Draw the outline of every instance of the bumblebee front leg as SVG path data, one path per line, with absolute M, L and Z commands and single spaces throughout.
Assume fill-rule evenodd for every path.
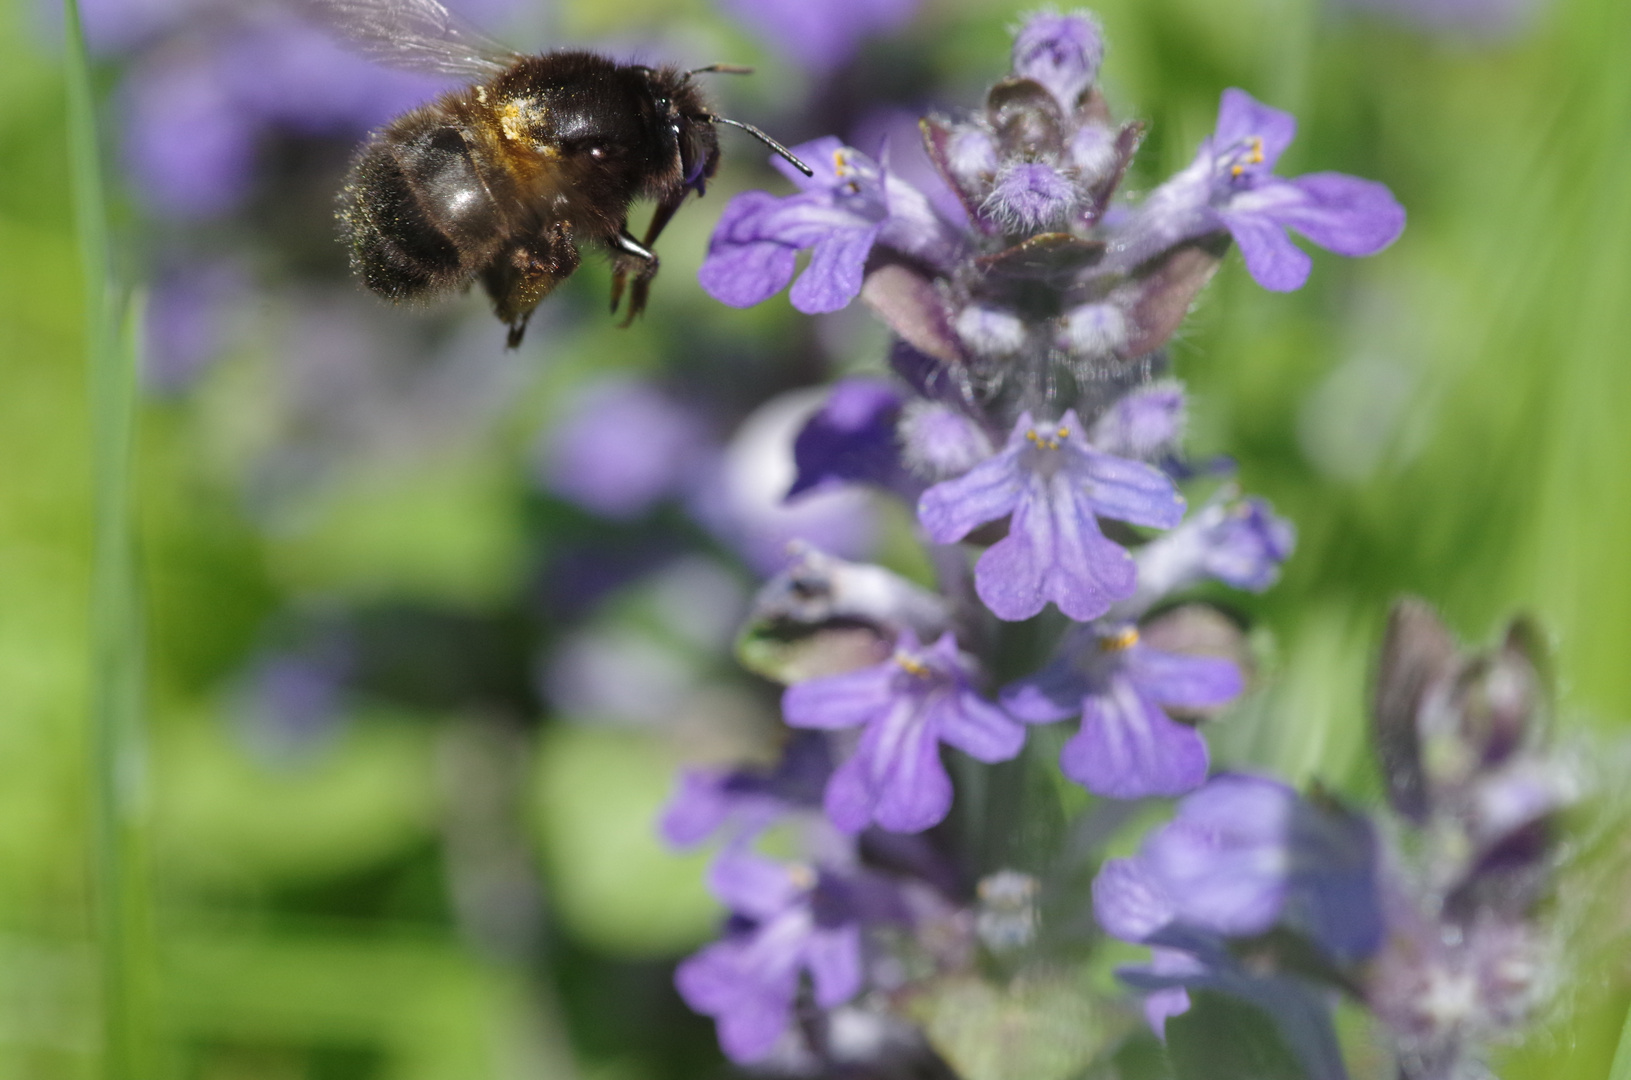
M 636 240 L 624 227 L 612 238 L 611 243 L 616 259 L 613 275 L 610 310 L 615 314 L 619 308 L 631 264 L 636 266 L 628 313 L 621 325 L 626 327 L 641 313 L 646 305 L 650 281 L 656 274 L 660 264 L 658 257 L 647 245 Z

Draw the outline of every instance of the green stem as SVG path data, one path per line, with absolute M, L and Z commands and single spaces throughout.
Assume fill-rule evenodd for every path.
M 151 1017 L 152 939 L 144 856 L 145 808 L 141 729 L 143 653 L 132 522 L 131 467 L 134 415 L 134 357 L 139 328 L 132 313 L 121 327 L 113 281 L 94 101 L 79 12 L 75 0 L 64 0 L 69 153 L 75 218 L 85 290 L 85 325 L 92 443 L 94 552 L 91 591 L 89 719 L 93 847 L 92 866 L 103 1024 L 103 1075 L 110 1080 L 148 1080 L 155 1076 Z

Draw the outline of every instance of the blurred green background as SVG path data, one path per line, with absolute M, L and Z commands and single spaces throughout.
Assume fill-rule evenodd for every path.
M 549 552 L 596 534 L 582 514 L 537 493 L 527 478 L 532 434 L 573 386 L 604 370 L 735 378 L 744 402 L 842 370 L 879 370 L 883 335 L 859 319 L 828 320 L 822 350 L 783 298 L 743 313 L 709 302 L 693 281 L 709 230 L 730 190 L 772 183 L 756 152 L 729 140 L 723 189 L 682 213 L 663 243 L 665 269 L 646 321 L 623 333 L 602 316 L 605 272 L 586 268 L 515 357 L 484 339 L 502 376 L 474 419 L 399 447 L 341 448 L 310 475 L 267 472 L 268 449 L 317 438 L 266 405 L 300 309 L 280 294 L 250 305 L 273 334 L 239 340 L 187 392 L 142 396 L 136 455 L 140 579 L 147 621 L 146 752 L 140 777 L 155 935 L 145 949 L 155 1075 L 219 1078 L 570 1077 L 643 1080 L 722 1073 L 709 1026 L 666 990 L 666 965 L 711 936 L 717 913 L 700 887 L 701 859 L 663 852 L 650 830 L 679 760 L 709 755 L 674 730 L 586 723 L 518 706 L 512 682 L 557 630 L 522 604 Z M 1193 392 L 1192 448 L 1236 457 L 1245 489 L 1267 495 L 1301 532 L 1282 584 L 1248 605 L 1273 643 L 1272 679 L 1216 736 L 1220 754 L 1363 795 L 1375 791 L 1363 739 L 1367 672 L 1386 605 L 1401 590 L 1430 597 L 1465 638 L 1483 640 L 1514 610 L 1534 611 L 1555 636 L 1561 692 L 1557 737 L 1614 786 L 1631 700 L 1631 7 L 1617 0 L 1557 0 L 1507 35 L 1445 35 L 1307 0 L 1104 0 L 1108 91 L 1119 112 L 1151 121 L 1136 188 L 1187 164 L 1226 86 L 1239 86 L 1300 118 L 1284 173 L 1336 169 L 1386 181 L 1411 213 L 1404 239 L 1380 257 L 1351 262 L 1317 254 L 1312 284 L 1292 296 L 1263 293 L 1233 259 L 1202 299 L 1173 353 Z M 90 890 L 92 800 L 88 711 L 92 474 L 79 270 L 69 200 L 62 65 L 39 11 L 5 0 L 0 31 L 0 766 L 0 1077 L 93 1075 L 99 1036 Z M 1498 1067 L 1505 1077 L 1604 1077 L 1631 994 L 1625 838 L 1610 832 L 1572 864 L 1559 903 L 1570 957 L 1556 1008 Z M 344 724 L 288 753 L 244 736 L 245 678 L 290 610 L 319 623 L 334 610 L 412 640 L 390 659 L 426 689 L 346 699 Z M 930 0 L 906 30 L 869 44 L 841 87 L 862 96 L 870 70 L 900 103 L 968 104 L 1006 67 L 1007 29 L 1024 5 Z M 550 17 L 564 41 L 657 25 L 775 73 L 779 61 L 702 0 L 562 0 Z M 811 80 L 795 71 L 728 87 L 726 98 L 791 141 L 824 133 L 799 112 Z M 119 272 L 139 283 L 154 227 L 118 187 L 117 102 L 104 108 Z M 595 610 L 596 626 L 680 645 L 652 596 L 633 587 Z M 717 651 L 691 663 L 749 714 L 764 705 Z M 97 85 L 114 94 L 118 65 L 100 63 Z M 525 656 L 501 658 L 522 619 Z

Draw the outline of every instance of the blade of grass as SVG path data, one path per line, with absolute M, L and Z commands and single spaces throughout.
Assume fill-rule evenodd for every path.
M 1611 1067 L 1608 1080 L 1631 1080 L 1631 1009 L 1628 1009 L 1626 1018 Z
M 92 442 L 94 551 L 91 586 L 89 692 L 93 897 L 101 974 L 102 1074 L 110 1080 L 148 1080 L 156 1075 L 149 981 L 155 978 L 144 852 L 142 726 L 143 653 L 132 522 L 131 467 L 134 415 L 134 357 L 140 322 L 136 304 L 127 307 L 122 329 L 112 276 L 109 236 L 91 78 L 76 0 L 64 0 L 69 153 L 74 213 L 85 292 L 85 328 Z

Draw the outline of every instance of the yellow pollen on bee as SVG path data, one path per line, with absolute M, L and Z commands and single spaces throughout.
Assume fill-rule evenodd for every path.
M 930 667 L 906 653 L 897 653 L 894 658 L 896 663 L 904 670 L 917 678 L 927 678 L 931 673 Z
M 488 100 L 488 94 L 485 86 L 476 86 L 476 96 L 479 103 L 486 104 Z
M 800 889 L 809 889 L 814 887 L 817 882 L 817 877 L 815 873 L 809 866 L 802 864 L 792 864 L 787 869 L 788 877 L 794 886 Z
M 505 137 L 513 141 L 525 141 L 527 136 L 527 129 L 534 118 L 530 115 L 535 111 L 536 106 L 532 98 L 517 98 L 505 104 L 499 112 L 499 123 Z
M 1140 633 L 1136 627 L 1129 626 L 1112 635 L 1100 638 L 1098 644 L 1100 651 L 1106 653 L 1124 651 L 1136 645 L 1140 639 Z

